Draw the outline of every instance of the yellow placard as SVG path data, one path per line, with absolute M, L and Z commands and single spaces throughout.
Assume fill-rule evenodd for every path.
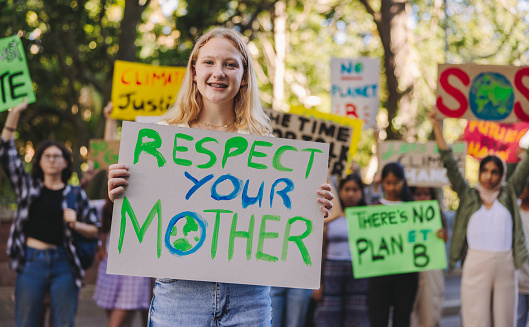
M 325 113 L 312 109 L 308 109 L 302 106 L 291 106 L 289 112 L 293 114 L 312 117 L 325 120 L 330 121 L 337 123 L 341 125 L 345 125 L 353 128 L 353 133 L 351 137 L 351 142 L 350 146 L 349 151 L 351 157 L 356 153 L 358 144 L 360 137 L 363 121 L 358 119 L 353 119 L 348 117 Z
M 116 61 L 114 67 L 113 81 L 111 98 L 114 110 L 112 112 L 111 117 L 115 119 L 128 120 L 134 120 L 136 116 L 159 116 L 165 114 L 175 101 L 187 69 L 182 67 L 156 66 L 145 64 L 122 61 Z

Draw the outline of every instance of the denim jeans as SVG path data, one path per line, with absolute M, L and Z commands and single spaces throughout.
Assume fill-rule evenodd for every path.
M 528 323 L 529 303 L 529 294 L 523 294 L 519 293 L 518 301 L 517 320 L 517 327 L 525 327 L 529 325 Z
M 223 326 L 271 327 L 271 311 L 270 288 L 266 286 L 245 285 L 224 283 L 167 279 L 156 279 L 149 314 L 149 327 L 161 327 L 184 326 L 188 327 Z
M 73 270 L 67 258 L 66 250 L 62 248 L 58 248 L 46 250 L 39 250 L 27 247 L 26 250 L 26 262 L 22 272 L 17 274 L 15 289 L 15 315 L 17 327 L 29 327 L 38 326 L 42 309 L 43 299 L 48 291 L 50 295 L 50 303 L 53 326 L 57 327 L 70 326 L 74 326 L 74 322 L 75 314 L 77 309 L 79 289 L 76 285 Z
M 310 289 L 287 288 L 281 287 L 272 287 L 270 292 L 272 301 L 272 327 L 305 327 L 308 307 L 312 294 L 312 290 Z

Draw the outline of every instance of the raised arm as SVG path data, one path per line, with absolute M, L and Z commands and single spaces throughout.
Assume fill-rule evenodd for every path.
M 114 119 L 110 117 L 111 113 L 113 109 L 113 105 L 112 102 L 108 102 L 108 103 L 103 110 L 104 116 L 106 120 L 105 119 L 105 124 L 104 139 L 108 141 L 109 140 L 116 140 L 117 136 L 117 120 Z
M 1 136 L 5 141 L 9 141 L 14 138 L 14 134 L 17 128 L 21 112 L 27 108 L 27 101 L 26 97 L 22 103 L 14 107 L 10 110 L 5 123 Z
M 428 113 L 428 117 L 429 117 L 432 123 L 434 135 L 440 152 L 441 158 L 445 167 L 447 170 L 447 176 L 450 182 L 452 187 L 459 197 L 467 192 L 470 188 L 464 177 L 461 173 L 458 165 L 455 159 L 451 150 L 446 143 L 443 134 L 440 121 L 435 111 L 433 110 Z

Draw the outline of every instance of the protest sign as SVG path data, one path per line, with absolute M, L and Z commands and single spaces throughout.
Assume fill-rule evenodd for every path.
M 529 67 L 480 65 L 472 64 L 455 65 L 451 64 L 439 64 L 438 69 L 438 80 L 436 96 L 437 109 L 444 116 L 450 118 L 464 118 L 472 120 L 499 121 L 505 123 L 510 123 L 518 121 L 529 121 L 529 83 L 523 81 L 529 79 Z
M 180 67 L 156 66 L 145 64 L 122 61 L 115 61 L 111 98 L 114 108 L 110 116 L 115 119 L 130 120 L 134 120 L 137 115 L 150 116 L 159 116 L 165 114 L 175 101 L 185 74 L 186 68 Z
M 22 103 L 25 96 L 28 103 L 35 103 L 36 99 L 25 55 L 24 48 L 20 39 L 17 35 L 0 39 L 0 84 L 1 90 L 0 107 L 0 111 L 3 111 Z
M 112 164 L 118 163 L 119 148 L 120 142 L 116 140 L 92 139 L 90 142 L 90 157 L 94 164 L 94 169 L 106 169 Z
M 349 241 L 353 266 L 353 273 L 355 278 L 361 278 L 422 271 L 438 269 L 445 269 L 447 265 L 445 243 L 435 235 L 442 225 L 438 202 L 433 200 L 409 202 L 398 205 L 379 205 L 363 207 L 353 207 L 345 209 L 348 226 Z
M 380 59 L 374 58 L 358 58 L 354 59 L 336 58 L 331 58 L 331 95 L 332 107 L 331 112 L 335 114 L 363 120 L 364 122 L 364 127 L 371 128 L 377 126 L 376 119 L 380 103 L 380 97 L 379 93 L 380 85 Z
M 389 162 L 397 161 L 404 167 L 408 185 L 413 186 L 438 187 L 449 184 L 445 169 L 441 160 L 438 147 L 435 141 L 430 141 L 426 143 L 409 143 L 402 141 L 385 141 L 379 143 L 379 166 L 382 167 Z M 465 167 L 465 161 L 467 153 L 465 142 L 456 142 L 451 147 L 454 155 L 460 169 L 464 175 Z
M 469 121 L 466 127 L 462 138 L 468 142 L 468 154 L 477 159 L 480 160 L 489 155 L 496 155 L 500 157 L 507 163 L 518 163 L 520 160 L 516 153 L 519 148 L 520 139 L 526 134 L 529 129 L 529 123 L 523 123 L 505 124 L 483 121 Z
M 345 117 L 322 113 L 314 110 L 291 108 L 291 113 L 285 113 L 278 111 L 270 111 L 271 123 L 274 135 L 279 138 L 284 138 L 320 142 L 330 144 L 329 163 L 328 167 L 329 174 L 343 176 L 346 174 L 348 157 L 354 155 L 361 131 L 362 121 Z
M 319 143 L 149 124 L 124 122 L 120 146 L 119 163 L 128 165 L 130 174 L 129 183 L 123 197 L 115 200 L 109 247 L 108 273 L 246 284 L 309 288 L 318 288 L 320 283 L 321 255 L 323 220 L 316 192 L 327 177 L 328 144 Z

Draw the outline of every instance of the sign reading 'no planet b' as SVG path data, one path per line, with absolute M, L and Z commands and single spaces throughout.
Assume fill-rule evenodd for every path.
M 120 146 L 119 163 L 128 165 L 130 173 L 129 184 L 122 198 L 115 200 L 109 247 L 108 273 L 165 278 L 305 288 L 319 288 L 320 279 L 323 219 L 316 192 L 327 179 L 328 144 L 158 125 L 124 122 Z
M 433 200 L 431 201 L 423 201 L 409 202 L 398 205 L 381 205 L 349 208 L 345 209 L 348 225 L 349 236 L 354 278 L 361 278 L 439 269 L 445 269 L 447 265 L 444 241 L 437 237 L 436 233 L 442 226 L 438 202 Z

